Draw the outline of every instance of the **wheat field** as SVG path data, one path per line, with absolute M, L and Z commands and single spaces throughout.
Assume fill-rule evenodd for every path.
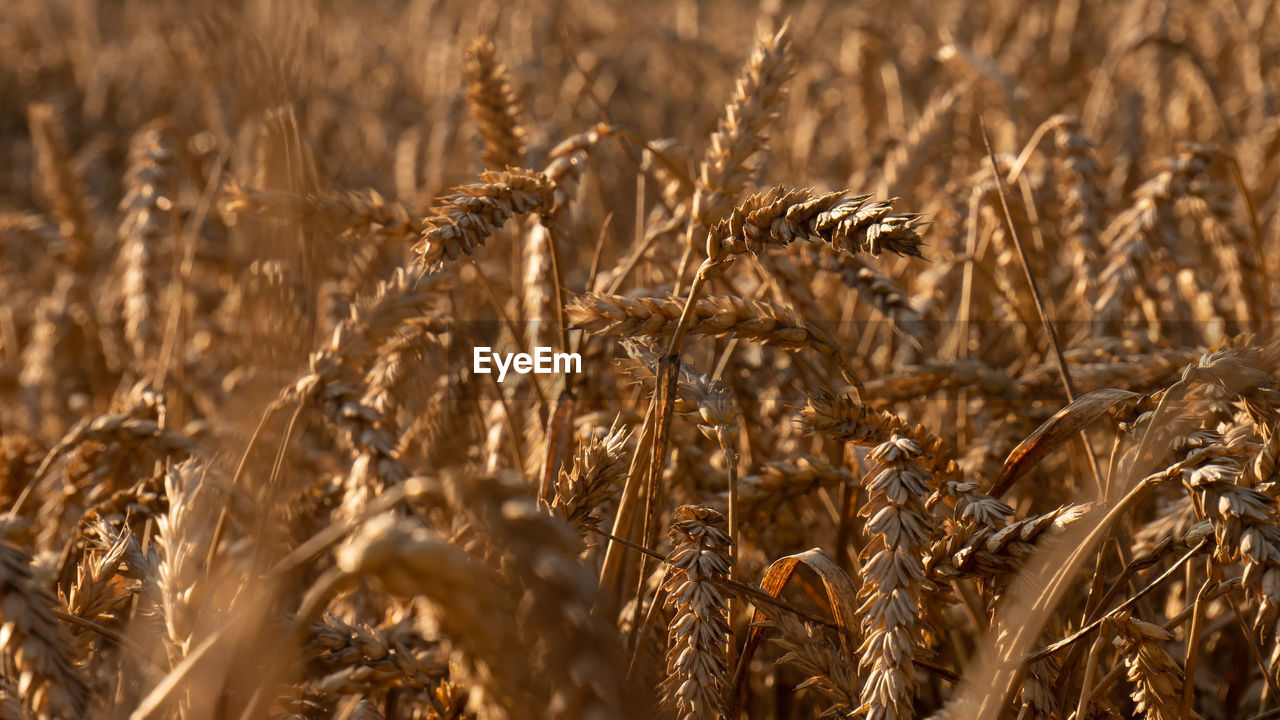
M 810 718 L 1038 720 L 1280 718 L 1280 342 L 1274 328 L 1280 260 L 1280 4 L 1272 0 L 729 1 L 259 0 L 0 0 L 0 719 L 760 720 Z

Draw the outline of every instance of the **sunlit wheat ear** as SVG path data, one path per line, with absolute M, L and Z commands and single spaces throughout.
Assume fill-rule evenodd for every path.
M 220 503 L 206 477 L 206 470 L 202 465 L 189 461 L 174 467 L 165 477 L 166 496 L 170 504 L 169 512 L 157 520 L 158 534 L 155 542 L 160 553 L 159 586 L 163 601 L 164 622 L 168 637 L 168 653 L 174 663 L 179 662 L 201 638 L 201 633 L 216 624 L 217 608 L 207 604 L 213 593 L 211 580 L 202 568 L 203 559 L 209 557 L 214 524 Z
M 1053 681 L 1056 677 L 1058 669 L 1057 664 L 1051 658 L 1031 664 L 1020 692 L 1019 701 L 1021 708 L 1019 716 L 1025 720 L 1050 720 L 1058 716 L 1058 703 L 1053 691 Z
M 483 144 L 482 158 L 486 167 L 496 169 L 508 167 L 521 167 L 524 163 L 524 131 L 520 118 L 521 111 L 506 68 L 498 59 L 494 45 L 488 38 L 479 37 L 466 49 L 465 72 L 468 85 L 466 95 L 470 110 Z
M 1240 464 L 1230 456 L 1212 459 L 1199 467 L 1181 472 L 1183 481 L 1212 524 L 1217 545 L 1216 560 L 1222 563 L 1240 563 L 1244 566 L 1243 583 L 1258 599 L 1259 606 L 1253 627 L 1266 645 L 1275 646 L 1280 635 L 1280 534 L 1274 500 L 1259 491 L 1234 484 L 1242 472 Z M 1272 669 L 1280 665 L 1280 659 L 1273 656 Z
M 937 478 L 940 485 L 936 498 L 930 500 L 928 508 L 947 496 L 960 516 L 967 514 L 989 525 L 1000 525 L 1012 512 L 1009 508 L 977 491 L 976 482 L 965 479 L 959 465 L 950 457 L 943 440 L 923 425 L 908 422 L 890 412 L 876 409 L 849 396 L 824 390 L 808 396 L 799 418 L 801 426 L 809 431 L 843 442 L 867 446 L 880 444 L 897 434 L 914 442 L 922 465 Z
M 750 58 L 737 82 L 732 99 L 727 105 L 700 166 L 693 205 L 694 219 L 700 227 L 707 227 L 719 220 L 732 206 L 747 185 L 759 172 L 747 163 L 753 156 L 767 145 L 766 130 L 779 114 L 786 95 L 785 84 L 794 71 L 787 28 L 783 27 L 775 35 L 760 36 Z
M 671 567 L 667 587 L 670 594 L 667 603 L 676 610 L 668 632 L 667 677 L 662 689 L 665 700 L 681 720 L 708 720 L 724 716 L 729 630 L 726 599 L 714 582 L 727 578 L 731 566 L 730 541 L 724 516 L 710 508 L 686 505 L 678 508 L 669 534 L 673 549 L 670 559 Z
M 84 557 L 77 568 L 75 580 L 62 599 L 68 613 L 98 623 L 116 623 L 128 614 L 128 605 L 132 601 L 137 588 L 120 577 L 121 564 L 129 547 L 129 537 L 123 534 L 110 539 L 103 537 L 99 546 L 86 549 Z M 94 641 L 97 637 L 83 628 L 77 627 L 71 630 L 82 647 L 87 647 L 89 652 L 95 651 Z
M 420 648 L 408 646 L 400 640 L 413 638 L 413 634 L 403 632 L 403 623 L 383 629 L 362 623 L 356 627 L 329 613 L 322 620 L 312 624 L 300 653 L 323 667 L 328 674 L 315 684 L 338 691 L 352 691 L 364 688 L 374 692 L 395 686 L 422 687 L 430 683 L 428 675 L 435 671 L 438 658 L 435 653 L 420 652 Z M 393 637 L 388 631 L 399 631 Z
M 486 171 L 480 175 L 481 182 L 456 188 L 453 193 L 440 199 L 425 222 L 421 237 L 414 249 L 418 256 L 417 261 L 424 269 L 437 269 L 446 261 L 456 261 L 464 255 L 470 255 L 513 216 L 533 213 L 542 214 L 552 210 L 554 186 L 546 176 L 536 172 L 510 169 L 505 171 Z
M 798 246 L 819 268 L 836 274 L 846 286 L 854 289 L 859 296 L 893 323 L 894 327 L 903 334 L 923 341 L 928 333 L 927 326 L 907 294 L 893 281 L 855 255 L 828 251 L 814 252 L 814 248 L 802 245 Z
M 589 720 L 600 716 L 625 720 L 643 716 L 647 709 L 640 697 L 632 697 L 626 676 L 621 643 L 616 627 L 595 612 L 602 602 L 591 570 L 579 560 L 581 546 L 572 528 L 531 498 L 521 477 L 509 472 L 496 477 L 456 477 L 449 487 L 454 512 L 472 526 L 478 538 L 472 553 L 484 553 L 500 570 L 501 579 L 517 604 L 511 620 L 520 628 L 516 636 L 531 655 L 545 658 L 545 666 L 527 668 L 534 687 L 546 696 L 546 711 L 568 720 Z
M 367 366 L 386 341 L 392 339 L 413 320 L 420 320 L 433 298 L 432 279 L 419 279 L 402 269 L 382 283 L 371 299 L 351 309 L 350 315 L 336 327 L 328 343 L 311 356 L 309 373 L 281 392 L 280 401 L 318 408 L 324 418 L 338 430 L 339 436 L 354 453 L 346 481 L 345 512 L 355 515 L 371 496 L 406 479 L 408 473 L 398 455 L 395 440 L 390 431 L 394 424 L 385 420 L 376 404 L 380 396 L 379 387 L 367 387 L 363 377 Z
M 597 526 L 604 508 L 611 500 L 618 486 L 625 478 L 630 455 L 627 445 L 630 436 L 624 426 L 616 423 L 607 431 L 597 429 L 587 437 L 580 439 L 570 468 L 561 470 L 552 504 L 555 511 L 575 526 L 584 538 L 589 540 L 589 528 Z
M 538 211 L 547 226 L 562 227 L 562 221 L 579 189 L 581 181 L 587 169 L 587 162 L 590 156 L 599 146 L 602 140 L 612 135 L 613 129 L 606 124 L 602 123 L 567 137 L 551 149 L 542 172 L 553 186 L 552 205 L 549 211 Z
M 843 192 L 821 193 L 810 190 L 797 190 L 780 186 L 748 198 L 709 231 L 707 242 L 708 259 L 715 264 L 749 251 L 758 254 L 769 248 L 784 247 L 797 240 L 816 239 L 830 244 L 840 252 L 878 254 L 885 251 L 904 256 L 921 257 L 922 239 L 918 233 L 924 223 L 918 214 L 903 214 L 892 211 L 893 201 L 879 201 L 863 195 L 846 199 Z
M 1025 559 L 1037 551 L 1041 540 L 1058 532 L 1081 517 L 1088 508 L 1085 504 L 1065 507 L 1043 514 L 1032 516 L 1013 522 L 1002 528 L 995 528 L 986 523 L 971 523 L 935 542 L 928 552 L 924 567 L 931 577 L 951 578 L 996 576 L 1016 571 Z
M 449 632 L 453 644 L 465 661 L 477 692 L 472 706 L 489 712 L 509 712 L 514 719 L 536 717 L 520 705 L 537 699 L 526 691 L 531 670 L 514 659 L 509 643 L 518 631 L 513 627 L 515 608 L 510 595 L 502 589 L 496 574 L 461 550 L 422 527 L 390 516 L 380 516 L 362 525 L 358 534 L 336 551 L 337 566 L 347 573 L 377 578 L 392 595 L 423 598 L 432 616 Z
M 730 434 L 737 423 L 738 409 L 731 392 L 722 381 L 713 379 L 682 362 L 677 381 L 674 410 L 691 423 L 697 425 L 702 433 L 709 438 L 717 437 L 722 431 Z M 661 356 L 660 349 L 651 341 L 643 337 L 624 337 L 620 342 L 625 352 L 635 363 L 625 370 L 628 376 L 642 381 L 648 390 L 652 390 L 655 369 Z
M 862 690 L 860 711 L 875 719 L 894 720 L 914 717 L 912 707 L 916 681 L 912 652 L 921 645 L 921 594 L 926 590 L 922 557 L 930 538 L 930 525 L 923 506 L 929 492 L 929 474 L 917 461 L 921 452 L 915 442 L 897 434 L 872 450 L 871 457 L 876 462 L 864 483 L 869 497 L 861 513 L 868 518 L 866 530 L 871 540 L 865 552 L 871 553 L 862 568 L 863 585 L 859 593 L 861 625 L 865 639 L 859 650 L 859 669 L 867 678 Z

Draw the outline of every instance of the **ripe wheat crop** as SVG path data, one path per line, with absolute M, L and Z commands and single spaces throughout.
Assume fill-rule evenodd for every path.
M 259 720 L 791 720 L 807 718 L 1039 720 L 1280 718 L 1280 291 L 1280 7 L 1272 0 L 901 2 L 658 0 L 653 2 L 0 0 L 0 504 L 0 719 Z

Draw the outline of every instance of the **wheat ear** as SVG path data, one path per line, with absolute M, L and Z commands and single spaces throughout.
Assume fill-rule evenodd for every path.
M 670 533 L 673 550 L 669 560 L 671 566 L 667 586 L 669 593 L 668 604 L 676 610 L 669 627 L 667 662 L 667 678 L 662 687 L 664 697 L 681 720 L 709 720 L 722 717 L 724 713 L 729 629 L 726 599 L 715 583 L 728 577 L 731 565 L 729 553 L 731 544 L 724 516 L 710 508 L 686 505 L 677 508 Z
M 466 49 L 465 74 L 468 83 L 466 96 L 470 110 L 483 144 L 482 162 L 489 168 L 521 167 L 525 162 L 524 131 L 520 118 L 521 109 L 511 85 L 507 68 L 497 59 L 495 45 L 487 37 L 479 37 Z

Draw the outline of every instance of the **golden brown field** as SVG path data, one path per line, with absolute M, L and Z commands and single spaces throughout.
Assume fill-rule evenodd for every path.
M 391 0 L 0 0 L 0 718 L 677 720 L 833 718 L 1258 720 L 1280 717 L 1280 337 L 1274 332 L 1280 222 L 1280 3 L 1270 0 L 796 2 Z

